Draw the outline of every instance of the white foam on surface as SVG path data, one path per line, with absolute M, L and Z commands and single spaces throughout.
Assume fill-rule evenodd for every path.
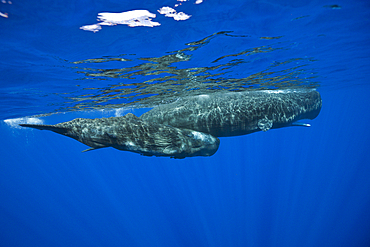
M 167 17 L 171 17 L 178 21 L 182 20 L 186 20 L 190 18 L 191 16 L 192 15 L 188 15 L 183 12 L 181 12 L 177 13 L 177 11 L 170 7 L 166 6 L 161 8 L 157 11 L 161 14 L 165 15 Z
M 87 31 L 98 32 L 100 29 L 101 31 L 101 26 L 98 24 L 95 24 L 91 25 L 86 25 L 79 28 L 86 31 Z
M 134 10 L 118 13 L 103 12 L 98 14 L 97 18 L 100 23 L 89 25 L 83 26 L 79 28 L 86 31 L 98 32 L 102 27 L 100 26 L 112 26 L 120 24 L 125 25 L 132 27 L 136 27 L 140 26 L 151 27 L 158 26 L 161 24 L 158 22 L 153 22 L 152 19 L 156 17 L 156 14 L 151 13 L 147 10 Z
M 9 126 L 13 128 L 22 128 L 18 125 L 21 124 L 43 124 L 43 120 L 42 120 L 38 118 L 28 117 L 23 117 L 25 118 L 21 118 L 7 119 L 3 121 Z
M 125 115 L 131 111 L 131 109 L 127 108 L 117 108 L 119 109 L 115 109 L 114 112 L 114 116 L 116 117 L 120 117 Z

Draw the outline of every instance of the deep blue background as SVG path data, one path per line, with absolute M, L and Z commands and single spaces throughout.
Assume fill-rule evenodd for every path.
M 84 153 L 85 145 L 51 132 L 19 129 L 0 122 L 0 246 L 370 246 L 370 163 L 369 64 L 370 10 L 368 1 L 263 1 L 207 1 L 199 5 L 188 2 L 180 10 L 192 15 L 189 20 L 180 22 L 158 15 L 155 20 L 162 23 L 158 28 L 130 28 L 126 26 L 105 27 L 96 34 L 79 30 L 79 26 L 96 23 L 96 16 L 100 11 L 119 12 L 135 9 L 147 9 L 154 14 L 161 6 L 173 6 L 175 1 L 78 1 L 15 1 L 11 4 L 0 4 L 0 12 L 9 12 L 9 19 L 0 19 L 1 118 L 21 117 L 53 111 L 62 99 L 50 93 L 74 90 L 76 73 L 59 60 L 78 60 L 119 54 L 131 51 L 142 56 L 160 56 L 165 52 L 184 48 L 185 43 L 199 40 L 215 32 L 229 30 L 252 37 L 244 43 L 247 49 L 263 44 L 256 38 L 264 36 L 284 36 L 284 42 L 296 45 L 296 49 L 286 50 L 286 57 L 313 57 L 316 61 L 313 66 L 319 77 L 323 108 L 318 118 L 310 122 L 311 128 L 292 127 L 238 137 L 222 138 L 218 152 L 210 158 L 189 158 L 182 160 L 144 157 L 133 153 L 118 151 L 110 148 Z M 200 54 L 195 63 L 201 63 L 216 50 L 241 51 L 229 38 L 226 44 L 222 39 Z M 77 112 L 55 115 L 44 119 L 45 123 L 55 123 L 78 117 L 104 117 L 106 113 Z M 340 4 L 341 9 L 324 8 L 324 5 Z M 285 59 L 271 56 L 272 60 Z M 306 16 L 296 21 L 291 19 Z

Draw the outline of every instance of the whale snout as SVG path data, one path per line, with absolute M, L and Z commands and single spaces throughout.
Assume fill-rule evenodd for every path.
M 216 153 L 219 147 L 220 141 L 217 137 L 212 136 L 212 135 L 196 131 L 191 131 L 192 148 L 192 152 L 191 150 L 193 156 L 211 156 Z

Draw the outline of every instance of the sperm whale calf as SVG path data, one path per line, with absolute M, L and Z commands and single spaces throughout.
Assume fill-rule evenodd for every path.
M 41 130 L 49 130 L 72 138 L 91 147 L 85 151 L 108 147 L 112 147 L 124 151 L 129 151 L 141 154 L 147 156 L 165 156 L 175 158 L 181 158 L 197 156 L 211 156 L 217 151 L 220 142 L 219 139 L 210 135 L 192 130 L 173 127 L 146 121 L 137 117 L 130 113 L 122 117 L 100 118 L 94 119 L 78 118 L 71 121 L 52 125 L 20 124 L 20 126 L 33 128 Z

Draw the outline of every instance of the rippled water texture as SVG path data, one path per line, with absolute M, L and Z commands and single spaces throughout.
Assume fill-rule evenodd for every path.
M 138 57 L 134 55 L 121 55 L 117 57 L 105 57 L 72 62 L 75 66 L 76 72 L 84 75 L 83 79 L 107 80 L 112 83 L 103 83 L 103 87 L 84 88 L 84 94 L 73 96 L 65 96 L 74 102 L 67 102 L 72 105 L 72 109 L 76 109 L 135 106 L 141 106 L 152 107 L 161 103 L 167 103 L 182 97 L 191 95 L 208 94 L 221 91 L 241 91 L 257 89 L 279 89 L 303 87 L 316 87 L 318 83 L 313 80 L 312 72 L 304 69 L 313 59 L 305 58 L 292 58 L 282 61 L 274 61 L 264 70 L 254 73 L 248 72 L 246 64 L 255 62 L 264 58 L 277 50 L 290 49 L 289 45 L 277 41 L 270 45 L 244 49 L 237 53 L 229 54 L 217 57 L 218 54 L 213 54 L 207 58 L 207 66 L 193 67 L 191 61 L 198 51 L 205 48 L 211 42 L 217 43 L 218 36 L 224 36 L 228 39 L 247 39 L 241 35 L 234 35 L 230 32 L 218 32 L 201 40 L 185 44 L 187 48 L 171 52 L 159 57 Z M 243 67 L 247 70 L 239 75 L 233 76 L 233 70 L 243 71 Z M 91 63 L 108 63 L 103 66 L 91 66 Z M 110 102 L 120 100 L 125 103 L 114 104 Z M 118 64 L 118 68 L 114 68 L 114 63 Z M 278 37 L 272 39 L 280 39 Z
M 276 2 L 247 3 L 241 2 L 223 3 L 216 9 L 201 1 L 195 2 L 175 2 L 171 8 L 154 2 L 146 3 L 146 9 L 137 10 L 128 3 L 121 4 L 120 13 L 117 8 L 108 8 L 116 11 L 102 12 L 99 5 L 69 4 L 64 7 L 53 5 L 49 10 L 46 4 L 40 3 L 31 6 L 20 2 L 1 4 L 2 8 L 8 10 L 8 17 L 0 19 L 4 26 L 2 46 L 4 54 L 1 64 L 4 70 L 1 91 L 4 96 L 0 101 L 5 110 L 1 115 L 2 119 L 62 112 L 98 109 L 151 107 L 176 100 L 181 97 L 225 91 L 240 91 L 262 89 L 313 88 L 334 85 L 325 81 L 323 70 L 348 72 L 340 62 L 335 66 L 325 62 L 331 49 L 341 48 L 346 55 L 346 49 L 340 42 L 341 33 L 334 26 L 342 25 L 343 9 L 339 6 L 312 4 L 301 8 L 302 3 L 289 5 Z M 326 22 L 326 27 L 317 26 L 318 22 Z M 93 30 L 94 24 L 100 28 Z M 96 18 L 101 21 L 95 24 Z M 86 12 L 80 13 L 81 8 Z

